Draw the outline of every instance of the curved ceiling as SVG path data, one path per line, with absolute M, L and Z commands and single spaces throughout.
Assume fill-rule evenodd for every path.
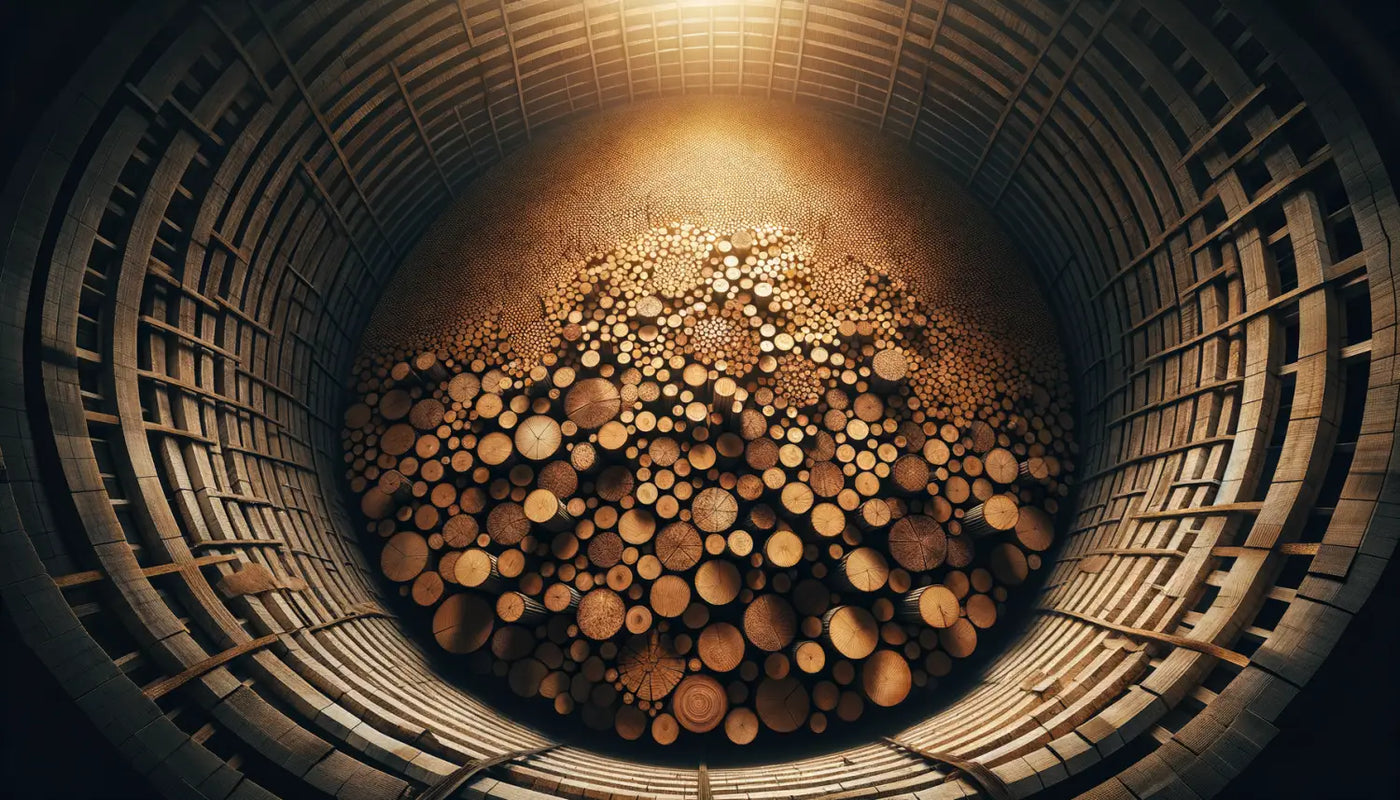
M 473 797 L 674 797 L 1027 795 L 1085 772 L 1103 796 L 1213 795 L 1271 739 L 1274 724 L 1367 597 L 1391 553 L 1397 404 L 1392 237 L 1400 215 L 1371 138 L 1321 62 L 1257 0 L 1162 2 L 618 2 L 171 3 L 127 15 L 39 124 L 3 193 L 6 399 L 0 404 L 6 605 L 28 644 L 111 741 L 167 795 L 396 797 L 442 784 L 458 764 L 507 757 L 467 779 Z M 1063 328 L 1080 410 L 1081 478 L 1073 521 L 1029 631 L 960 702 L 900 735 L 913 749 L 877 743 L 795 762 L 711 771 L 634 764 L 568 746 L 523 756 L 548 741 L 441 680 L 383 610 L 338 492 L 338 428 L 348 367 L 379 292 L 433 219 L 484 171 L 543 132 L 605 108 L 694 93 L 765 97 L 840 115 L 925 155 L 987 205 L 1026 253 Z M 304 581 L 231 598 L 219 580 L 249 562 Z

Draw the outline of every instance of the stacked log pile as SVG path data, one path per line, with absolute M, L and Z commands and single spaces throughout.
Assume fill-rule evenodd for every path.
M 904 282 L 868 265 L 823 270 L 793 230 L 761 228 L 728 234 L 675 224 L 581 262 L 577 274 L 542 297 L 539 320 L 474 320 L 415 350 L 363 359 L 343 432 L 349 480 L 372 535 L 381 539 L 380 571 L 428 614 L 436 641 L 526 697 L 537 697 L 594 728 L 669 744 L 685 736 L 716 735 L 743 745 L 768 732 L 820 731 L 905 700 L 913 688 L 933 684 L 976 650 L 979 632 L 997 623 L 1009 593 L 1042 565 L 1075 455 L 1063 374 L 1030 372 L 998 357 L 998 344 L 954 313 L 923 309 Z

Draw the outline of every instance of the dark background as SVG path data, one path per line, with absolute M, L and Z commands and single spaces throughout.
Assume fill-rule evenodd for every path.
M 1393 560 L 1367 606 L 1356 616 L 1326 662 L 1278 721 L 1282 730 L 1265 751 L 1220 795 L 1224 798 L 1285 797 L 1372 798 L 1400 797 L 1400 634 L 1400 564 Z M 138 798 L 156 794 L 100 735 L 28 649 L 19 642 L 7 614 L 0 614 L 0 664 L 4 668 L 3 730 L 0 751 L 0 793 L 19 798 Z M 0 0 L 0 56 L 3 60 L 3 79 L 0 83 L 0 176 L 8 177 L 15 154 L 28 135 L 34 121 L 120 14 L 133 4 L 128 0 Z M 1322 54 L 1355 100 L 1382 150 L 1393 184 L 1400 184 L 1400 4 L 1389 0 L 1292 0 L 1270 4 Z M 1092 770 L 1053 789 L 1053 797 L 1073 797 L 1127 764 L 1103 772 Z

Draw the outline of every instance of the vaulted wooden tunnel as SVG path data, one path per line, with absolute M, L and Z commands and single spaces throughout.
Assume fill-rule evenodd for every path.
M 135 768 L 170 797 L 346 796 L 633 797 L 1026 797 L 1084 775 L 1099 797 L 1211 796 L 1251 761 L 1369 595 L 1393 549 L 1397 404 L 1393 235 L 1400 213 L 1371 135 L 1318 56 L 1258 0 L 687 2 L 209 2 L 167 1 L 128 13 L 38 124 L 3 192 L 3 398 L 0 402 L 5 605 L 28 645 Z M 925 159 L 985 206 L 1022 252 L 1059 327 L 1078 409 L 1077 489 L 1027 628 L 965 693 L 887 740 L 722 769 L 600 753 L 507 716 L 440 673 L 388 607 L 344 492 L 341 426 L 352 364 L 377 302 L 431 225 L 497 164 L 546 140 L 700 94 L 798 106 Z M 268 567 L 280 584 L 231 598 L 219 581 L 249 563 Z

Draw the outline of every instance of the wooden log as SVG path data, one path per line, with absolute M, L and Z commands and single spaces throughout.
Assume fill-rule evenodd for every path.
M 964 530 L 975 536 L 987 536 L 1011 530 L 1015 527 L 1020 512 L 1019 505 L 1014 497 L 1008 494 L 997 494 L 989 498 L 983 503 L 968 510 L 962 520 Z
M 435 611 L 432 623 L 434 638 L 443 649 L 450 653 L 463 654 L 474 652 L 484 645 L 490 638 L 494 624 L 494 616 L 491 605 L 483 598 L 475 594 L 458 593 L 449 596 Z
M 406 582 L 415 579 L 427 566 L 430 550 L 426 539 L 422 535 L 411 532 L 401 532 L 389 539 L 381 552 L 380 569 L 388 579 L 395 582 Z
M 931 571 L 942 565 L 947 553 L 947 536 L 942 526 L 931 517 L 920 514 L 911 514 L 897 520 L 890 528 L 888 544 L 890 554 L 901 567 L 915 573 Z
M 527 495 L 523 504 L 523 510 L 527 519 L 546 530 L 556 532 L 572 528 L 575 523 L 564 502 L 548 489 L 535 489 Z
M 744 745 L 751 743 L 757 736 L 759 729 L 759 717 L 750 709 L 741 707 L 731 709 L 725 718 L 724 725 L 726 737 L 735 744 Z
M 891 467 L 890 477 L 893 484 L 897 489 L 907 494 L 921 494 L 925 492 L 931 479 L 929 463 L 919 455 L 907 454 L 898 458 Z
M 648 607 L 641 605 L 629 606 L 625 614 L 624 624 L 628 632 L 634 634 L 643 634 L 651 629 L 653 622 L 653 614 Z
M 681 726 L 694 733 L 706 733 L 718 727 L 728 712 L 728 700 L 723 686 L 715 679 L 707 675 L 689 675 L 683 679 L 675 689 L 671 700 L 671 710 Z
M 532 461 L 543 461 L 552 458 L 562 445 L 563 437 L 559 423 L 551 417 L 544 415 L 533 415 L 523 420 L 516 428 L 513 440 L 515 450 L 525 458 Z
M 700 564 L 696 572 L 694 584 L 696 592 L 702 600 L 714 606 L 724 606 L 734 601 L 742 588 L 742 580 L 738 568 L 728 560 L 710 559 Z
M 678 738 L 680 727 L 674 716 L 668 713 L 661 713 L 652 720 L 651 729 L 652 737 L 658 744 L 665 745 L 673 744 Z
M 800 671 L 806 674 L 818 674 L 826 667 L 826 651 L 819 642 L 808 640 L 796 643 L 792 649 L 792 661 Z
M 826 538 L 834 538 L 840 536 L 845 529 L 846 525 L 845 514 L 838 505 L 828 502 L 822 502 L 814 506 L 810 514 L 810 523 L 813 530 L 817 535 Z
M 976 628 L 966 619 L 962 618 L 957 620 L 951 625 L 939 631 L 939 643 L 941 648 L 954 658 L 965 658 L 971 655 L 976 648 L 977 640 Z
M 1054 528 L 1052 518 L 1042 510 L 1033 506 L 1022 506 L 1015 526 L 1015 538 L 1022 547 L 1033 552 L 1042 552 L 1050 548 L 1054 538 Z
M 804 546 L 801 540 L 794 532 L 786 530 L 778 530 L 769 535 L 764 544 L 764 555 L 773 566 L 784 569 L 795 566 L 802 560 Z
M 879 638 L 878 623 L 869 611 L 859 606 L 841 605 L 830 609 L 822 616 L 822 632 L 824 641 L 838 654 L 849 659 L 862 659 L 870 655 L 877 646 Z
M 696 493 L 691 505 L 692 521 L 700 530 L 709 533 L 714 533 L 726 531 L 733 527 L 738 515 L 738 504 L 733 495 L 721 488 L 711 487 Z
M 573 385 L 565 397 L 564 410 L 566 417 L 583 430 L 596 430 L 615 418 L 621 410 L 622 402 L 619 390 L 613 383 L 603 378 L 588 378 Z
M 1024 552 L 1014 544 L 1008 542 L 999 544 L 990 551 L 988 564 L 997 581 L 1008 586 L 1016 586 L 1024 582 L 1029 572 L 1029 566 Z
M 690 604 L 691 588 L 687 580 L 677 575 L 667 574 L 660 577 L 652 584 L 649 594 L 649 605 L 654 613 L 665 618 L 673 618 L 681 616 Z
M 687 522 L 675 522 L 666 526 L 656 535 L 655 546 L 655 555 L 667 569 L 676 572 L 683 572 L 695 566 L 703 554 L 703 543 L 696 528 Z
M 520 504 L 512 502 L 503 502 L 493 507 L 488 514 L 486 526 L 487 532 L 493 542 L 506 547 L 518 545 L 531 530 L 531 521 Z
M 835 574 L 846 588 L 868 593 L 877 591 L 885 586 L 889 576 L 889 567 L 884 557 L 879 551 L 869 547 L 859 547 L 842 557 Z
M 806 722 L 810 709 L 810 700 L 807 690 L 799 680 L 792 676 L 781 679 L 764 678 L 755 693 L 755 705 L 758 716 L 765 726 L 779 733 L 789 733 L 800 729 Z
M 628 741 L 637 741 L 647 732 L 648 720 L 646 713 L 634 705 L 622 705 L 617 710 L 614 720 L 614 728 L 620 737 Z
M 1019 477 L 1024 481 L 1039 482 L 1046 481 L 1050 476 L 1050 464 L 1044 457 L 1033 456 L 1020 463 L 1018 470 Z
M 946 586 L 939 584 L 934 584 L 909 591 L 900 599 L 899 613 L 902 618 L 911 622 L 922 623 L 934 628 L 946 628 L 955 623 L 960 616 L 961 612 L 958 596 Z
M 578 590 L 563 582 L 551 584 L 544 592 L 543 601 L 545 608 L 556 613 L 566 613 L 577 609 L 582 596 Z
M 619 680 L 627 691 L 631 692 L 639 701 L 656 702 L 668 696 L 685 675 L 685 662 L 664 639 L 653 630 L 650 634 L 637 635 L 629 638 L 619 652 L 617 658 Z
M 454 564 L 454 576 L 457 583 L 466 588 L 478 588 L 491 593 L 504 589 L 505 583 L 497 568 L 497 557 L 483 550 L 476 548 L 470 548 L 463 551 Z
M 448 547 L 457 548 L 467 548 L 475 542 L 480 531 L 476 518 L 469 514 L 459 514 L 449 518 L 443 525 L 442 533 L 444 542 Z
M 728 672 L 737 668 L 744 657 L 745 641 L 743 633 L 737 627 L 725 622 L 714 622 L 707 626 L 700 634 L 697 645 L 700 659 L 706 667 L 717 672 Z
M 514 454 L 514 441 L 510 436 L 502 432 L 496 431 L 487 434 L 480 439 L 477 446 L 476 453 L 481 462 L 489 466 L 500 466 L 509 461 Z
M 769 593 L 758 596 L 745 609 L 743 617 L 743 630 L 748 641 L 761 650 L 775 652 L 782 650 L 790 644 L 795 636 L 797 628 L 797 617 L 790 603 L 779 595 Z
M 989 595 L 978 593 L 968 597 L 965 604 L 967 618 L 976 628 L 985 629 L 992 627 L 996 620 L 997 616 L 996 602 Z
M 610 569 L 621 562 L 624 551 L 624 543 L 617 533 L 610 531 L 595 534 L 588 542 L 587 553 L 588 562 L 594 566 L 605 570 Z
M 863 663 L 861 670 L 861 684 L 865 695 L 878 706 L 889 707 L 897 705 L 907 697 L 912 686 L 912 674 L 907 660 L 897 651 L 880 649 Z
M 1014 455 L 1009 450 L 1002 448 L 994 448 L 988 452 L 983 461 L 983 467 L 984 473 L 988 479 L 998 484 L 1006 485 L 1015 482 L 1019 473 L 1019 465 Z
M 587 592 L 580 600 L 577 611 L 577 622 L 580 632 L 587 637 L 596 641 L 606 640 L 617 634 L 623 625 L 626 606 L 621 597 L 610 588 L 598 587 Z
M 888 525 L 892 519 L 891 505 L 885 499 L 874 497 L 862 503 L 855 516 L 856 525 L 863 531 L 873 531 Z
M 498 596 L 495 603 L 496 614 L 501 620 L 507 623 L 519 623 L 529 625 L 536 625 L 545 618 L 547 610 L 540 602 L 518 591 L 508 591 Z
M 437 571 L 425 571 L 415 578 L 410 591 L 412 600 L 419 606 L 430 607 L 436 604 L 443 595 L 446 587 L 442 577 Z

